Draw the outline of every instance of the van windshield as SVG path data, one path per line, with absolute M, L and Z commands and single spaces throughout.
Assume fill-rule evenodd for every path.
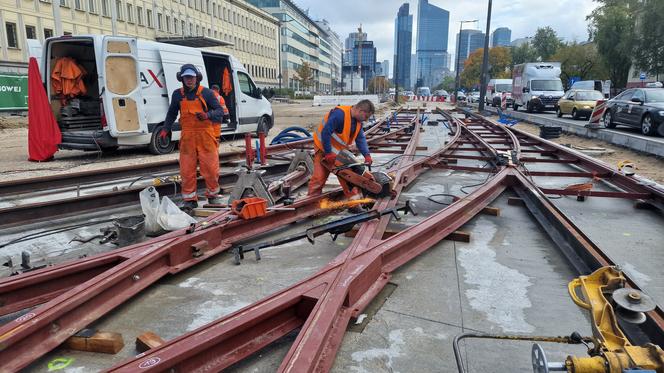
M 510 84 L 496 84 L 495 89 L 496 92 L 511 92 L 512 90 L 512 85 Z
M 531 80 L 531 91 L 563 91 L 562 83 L 560 80 Z

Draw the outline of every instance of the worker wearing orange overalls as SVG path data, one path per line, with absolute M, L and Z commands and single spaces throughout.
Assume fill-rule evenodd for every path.
M 337 153 L 355 144 L 364 157 L 365 164 L 371 165 L 372 160 L 362 126 L 363 122 L 367 120 L 375 111 L 373 103 L 368 100 L 363 100 L 352 106 L 337 106 L 325 115 L 318 128 L 314 133 L 314 167 L 313 174 L 309 182 L 308 195 L 320 195 L 330 173 L 322 162 L 334 165 Z M 338 179 L 347 198 L 358 193 L 344 180 Z
M 180 208 L 189 209 L 198 207 L 197 186 L 197 163 L 200 167 L 200 172 L 205 181 L 208 203 L 215 204 L 223 203 L 220 193 L 219 178 L 219 157 L 218 150 L 220 131 L 220 124 L 223 114 L 223 110 L 213 91 L 200 85 L 203 76 L 193 64 L 184 64 L 176 75 L 178 80 L 183 83 L 183 87 L 173 92 L 168 112 L 164 124 L 164 128 L 160 134 L 162 138 L 170 136 L 173 124 L 179 112 L 181 131 L 179 148 L 180 154 L 180 173 L 182 181 L 182 195 L 184 202 Z
M 226 124 L 230 122 L 230 116 L 229 111 L 226 105 L 225 100 L 221 95 L 220 92 L 220 86 L 215 84 L 210 87 L 218 100 L 223 110 L 223 120 Z

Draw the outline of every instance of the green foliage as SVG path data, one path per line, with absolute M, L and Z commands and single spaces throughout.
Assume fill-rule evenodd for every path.
M 528 43 L 523 43 L 521 46 L 511 47 L 512 61 L 513 65 L 515 65 L 529 62 L 533 62 L 537 61 L 538 54 L 536 50 Z
M 630 67 L 631 66 L 635 41 L 633 12 L 635 3 L 628 0 L 604 0 L 588 17 L 590 38 L 595 44 L 601 60 L 607 67 L 609 77 L 615 88 L 622 88 L 626 86 Z
M 636 67 L 642 71 L 658 76 L 664 72 L 664 1 L 660 0 L 644 0 L 639 4 L 640 8 L 638 12 L 639 17 L 636 23 L 636 35 L 638 36 L 635 41 L 633 55 Z
M 443 81 L 432 89 L 432 92 L 442 89 L 447 91 L 450 92 L 454 91 L 455 83 L 455 77 L 453 76 L 444 76 Z
M 308 88 L 312 86 L 314 82 L 314 78 L 313 71 L 310 66 L 308 62 L 302 60 L 302 63 L 299 68 L 296 69 L 296 75 L 293 79 L 299 82 L 302 90 L 308 90 Z
M 511 78 L 511 67 L 512 63 L 510 49 L 503 47 L 495 47 L 489 49 L 489 79 L 494 78 Z M 461 73 L 461 86 L 469 88 L 479 85 L 481 76 L 481 72 L 483 60 L 483 47 L 470 54 L 468 58 L 464 63 L 464 69 Z
M 581 44 L 574 42 L 569 44 L 563 44 L 551 58 L 552 61 L 557 61 L 561 62 L 561 77 L 564 85 L 568 90 L 567 83 L 571 77 L 578 77 L 582 80 L 604 80 L 608 78 L 608 73 L 604 65 L 600 60 L 595 45 L 591 43 Z
M 542 28 L 538 28 L 534 37 L 533 36 L 532 45 L 535 50 L 536 50 L 537 54 L 541 59 L 541 61 L 549 61 L 550 59 L 556 52 L 561 45 L 562 44 L 556 33 L 550 26 L 547 26 Z

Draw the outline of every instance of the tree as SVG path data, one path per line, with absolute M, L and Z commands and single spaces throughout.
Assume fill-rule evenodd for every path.
M 632 57 L 634 41 L 634 21 L 631 12 L 635 5 L 633 1 L 627 0 L 620 1 L 616 0 L 600 0 L 603 4 L 596 8 L 587 18 L 589 22 L 589 32 L 591 40 L 596 44 L 598 53 L 608 70 L 609 77 L 616 88 L 622 88 L 626 86 L 630 67 L 632 63 Z
M 556 33 L 550 26 L 547 26 L 543 28 L 538 28 L 534 37 L 533 36 L 532 45 L 535 50 L 536 50 L 538 55 L 541 59 L 541 61 L 548 61 L 555 54 L 557 50 L 562 44 Z
M 455 83 L 455 77 L 451 75 L 448 75 L 444 77 L 442 82 L 433 88 L 434 92 L 441 89 L 445 90 L 449 92 L 454 91 Z
M 599 58 L 595 45 L 591 43 L 581 44 L 574 42 L 569 44 L 563 44 L 551 58 L 552 60 L 561 62 L 561 78 L 567 90 L 569 87 L 569 82 L 572 77 L 577 77 L 581 80 L 598 79 L 605 80 L 609 76 L 604 65 Z
M 536 61 L 538 56 L 537 51 L 533 48 L 529 42 L 527 42 L 520 45 L 521 46 L 516 46 L 511 48 L 512 59 L 513 65 Z
M 391 85 L 387 78 L 383 76 L 377 76 L 372 79 L 368 82 L 367 90 L 371 93 L 382 93 L 387 92 Z
M 292 78 L 299 82 L 301 89 L 306 90 L 313 85 L 314 81 L 314 75 L 309 63 L 302 60 L 302 64 L 296 69 L 296 75 Z
M 511 54 L 509 48 L 503 47 L 495 47 L 489 49 L 489 74 L 490 78 L 511 78 Z M 461 73 L 461 85 L 467 88 L 471 88 L 480 84 L 480 79 L 483 60 L 483 48 L 480 48 L 470 54 L 468 58 L 464 63 L 464 69 Z
M 659 80 L 660 73 L 664 73 L 664 39 L 662 36 L 664 33 L 664 2 L 660 0 L 644 0 L 640 5 L 640 9 L 636 22 L 637 28 L 635 45 L 633 57 L 635 62 L 635 66 L 641 70 L 656 76 L 657 80 Z

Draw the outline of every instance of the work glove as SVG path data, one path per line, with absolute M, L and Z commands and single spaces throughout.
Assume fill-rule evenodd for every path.
M 373 164 L 372 163 L 373 161 L 371 156 L 370 155 L 370 154 L 368 154 L 364 156 L 364 163 L 369 166 Z
M 324 155 L 324 157 L 325 161 L 329 163 L 330 165 L 334 165 L 335 163 L 336 158 L 336 154 L 332 152 Z
M 170 131 L 166 129 L 162 129 L 159 134 L 159 137 L 163 140 L 165 140 L 171 136 L 171 131 Z
M 203 112 L 198 112 L 197 111 L 196 116 L 199 119 L 197 120 L 203 121 L 208 119 L 208 117 L 207 113 Z

